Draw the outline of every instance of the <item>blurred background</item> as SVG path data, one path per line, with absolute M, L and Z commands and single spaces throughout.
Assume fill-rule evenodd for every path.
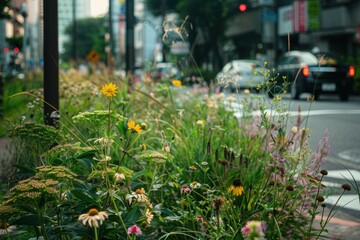
M 159 62 L 167 62 L 173 64 L 183 72 L 183 78 L 195 74 L 194 66 L 199 67 L 203 77 L 211 79 L 228 62 L 234 59 L 255 59 L 268 62 L 273 67 L 280 55 L 290 50 L 313 50 L 336 53 L 343 61 L 356 66 L 355 87 L 358 89 L 360 50 L 360 0 L 225 0 L 221 1 L 209 0 L 127 0 L 60 0 L 58 6 L 59 65 L 62 72 L 74 68 L 80 71 L 88 71 L 91 64 L 103 64 L 111 68 L 117 73 L 123 74 L 129 69 L 135 73 L 142 74 Z M 43 64 L 43 0 L 0 0 L 0 63 L 3 74 L 21 76 L 26 73 L 42 70 Z M 132 46 L 133 62 L 127 62 L 126 45 L 129 40 L 126 39 L 127 25 L 126 19 L 130 19 L 132 25 L 129 29 L 133 30 Z M 133 15 L 126 11 L 126 4 L 133 4 Z

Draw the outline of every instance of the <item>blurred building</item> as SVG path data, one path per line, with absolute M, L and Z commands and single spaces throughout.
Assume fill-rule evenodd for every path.
M 360 20 L 360 0 L 253 0 L 248 0 L 248 9 L 244 12 L 238 12 L 233 22 L 227 31 L 226 36 L 231 40 L 237 54 L 237 58 L 255 58 L 260 55 L 265 56 L 266 59 L 272 62 L 281 54 L 289 50 L 310 50 L 316 47 L 322 51 L 329 51 L 334 52 L 343 56 L 350 56 L 354 57 L 359 48 Z
M 58 0 L 58 20 L 59 42 L 59 50 L 60 54 L 63 53 L 64 49 L 64 43 L 68 41 L 71 41 L 65 33 L 65 29 L 71 25 L 76 20 L 90 17 L 91 16 L 90 11 L 90 4 L 88 0 Z

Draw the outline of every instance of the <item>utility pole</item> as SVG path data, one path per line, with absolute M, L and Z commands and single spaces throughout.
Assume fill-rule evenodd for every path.
M 127 0 L 126 3 L 126 74 L 128 74 L 128 76 L 132 76 L 134 72 L 135 59 L 134 52 L 135 52 L 134 47 L 134 0 Z
M 44 74 L 43 86 L 44 90 L 44 123 L 51 126 L 56 126 L 59 116 L 58 112 L 59 108 L 59 66 L 58 39 L 58 0 L 45 0 L 44 2 L 43 0 L 44 8 Z

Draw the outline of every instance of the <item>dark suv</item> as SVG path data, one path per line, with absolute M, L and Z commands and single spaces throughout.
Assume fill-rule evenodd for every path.
M 343 101 L 347 101 L 351 92 L 355 70 L 354 66 L 351 66 L 341 61 L 333 55 L 326 53 L 320 53 L 314 54 L 310 52 L 298 51 L 290 51 L 283 55 L 278 62 L 276 71 L 278 71 L 279 75 L 276 79 L 276 83 L 269 91 L 269 96 L 273 97 L 275 93 L 285 90 L 291 93 L 291 97 L 294 99 L 299 99 L 302 93 L 311 93 L 317 100 L 320 94 L 333 93 L 339 94 L 340 99 Z

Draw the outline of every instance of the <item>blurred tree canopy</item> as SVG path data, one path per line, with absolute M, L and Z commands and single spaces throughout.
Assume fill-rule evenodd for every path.
M 7 18 L 9 18 L 10 17 L 8 13 L 4 10 L 7 8 L 10 8 L 10 0 L 1 0 L 0 3 L 0 19 Z
M 222 60 L 223 56 L 222 47 L 224 42 L 225 32 L 227 28 L 227 25 L 236 12 L 237 1 L 233 0 L 194 0 L 190 1 L 186 0 L 148 0 L 147 3 L 150 10 L 154 15 L 163 15 L 172 11 L 178 13 L 181 19 L 185 19 L 188 15 L 189 26 L 193 26 L 188 29 L 189 39 L 193 55 L 197 64 L 199 65 L 204 63 L 211 64 L 214 69 L 218 69 L 223 65 Z
M 106 57 L 105 48 L 106 44 L 105 37 L 106 29 L 105 24 L 105 20 L 102 18 L 87 18 L 85 19 L 81 19 L 76 21 L 76 31 L 75 35 L 76 39 L 76 58 L 78 61 L 85 60 L 88 53 L 92 50 L 94 50 L 100 54 L 101 60 L 105 61 Z M 64 43 L 64 51 L 61 55 L 61 59 L 65 62 L 73 61 L 73 47 L 74 43 L 73 39 L 74 35 L 74 24 L 72 23 L 65 28 L 65 33 L 68 37 L 68 41 Z

